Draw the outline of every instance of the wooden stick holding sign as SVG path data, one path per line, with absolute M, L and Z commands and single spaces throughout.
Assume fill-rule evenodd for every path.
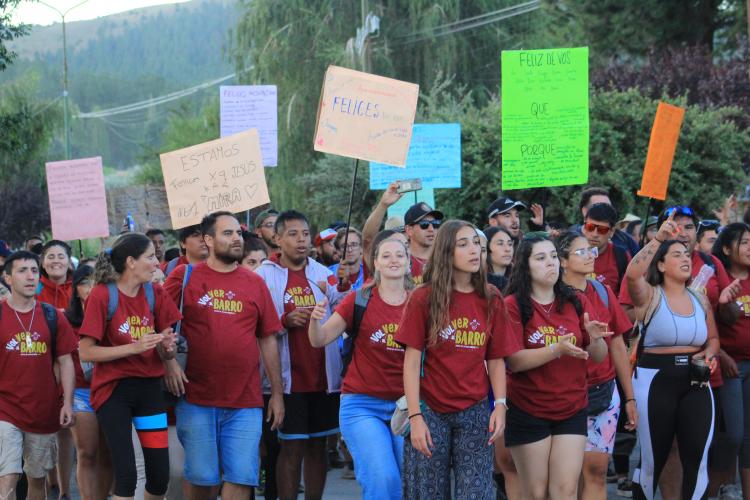
M 255 128 L 231 136 L 160 155 L 173 230 L 200 223 L 204 216 L 211 213 L 224 210 L 234 213 L 241 212 L 270 202 L 263 166 L 258 132 Z
M 405 166 L 411 138 L 419 91 L 419 85 L 330 65 L 325 74 L 319 106 L 313 147 L 316 151 L 335 154 L 356 159 L 347 214 L 347 224 L 341 263 L 345 262 L 359 159 L 401 167 Z

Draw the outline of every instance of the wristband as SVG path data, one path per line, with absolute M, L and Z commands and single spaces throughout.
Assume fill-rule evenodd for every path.
M 630 399 L 626 399 L 626 404 L 632 401 L 633 402 L 637 404 L 636 399 L 632 398 Z
M 660 243 L 661 244 L 665 242 L 662 240 L 657 239 L 659 238 L 654 237 L 653 240 L 654 240 Z
M 408 419 L 410 420 L 415 417 L 419 416 L 423 416 L 424 415 L 420 412 L 414 414 L 409 416 Z
M 496 407 L 500 405 L 504 406 L 506 410 L 508 409 L 507 400 L 505 397 L 501 397 L 503 398 L 498 398 L 494 400 L 494 406 Z

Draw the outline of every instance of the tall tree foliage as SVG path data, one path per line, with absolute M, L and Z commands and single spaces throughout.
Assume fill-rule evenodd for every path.
M 5 70 L 14 60 L 16 56 L 15 52 L 11 51 L 6 44 L 11 41 L 27 34 L 29 30 L 29 26 L 22 24 L 13 24 L 11 18 L 11 11 L 19 4 L 21 0 L 0 0 L 0 72 Z

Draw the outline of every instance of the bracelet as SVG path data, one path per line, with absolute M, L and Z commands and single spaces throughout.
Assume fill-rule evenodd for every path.
M 419 416 L 423 416 L 424 415 L 420 412 L 414 414 L 409 416 L 408 419 L 410 420 L 415 417 Z
M 654 240 L 660 243 L 661 244 L 665 242 L 662 240 L 657 239 L 659 238 L 654 237 L 653 240 Z
M 636 399 L 632 398 L 630 399 L 626 399 L 626 405 L 629 402 L 633 401 L 634 402 L 637 404 Z

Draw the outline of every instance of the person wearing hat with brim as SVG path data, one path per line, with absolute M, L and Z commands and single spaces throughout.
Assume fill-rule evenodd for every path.
M 337 264 L 340 259 L 340 256 L 338 251 L 334 244 L 337 233 L 338 232 L 330 228 L 326 228 L 317 234 L 314 241 L 314 246 L 317 250 L 318 258 L 317 260 L 322 264 L 327 267 Z
M 616 224 L 616 228 L 621 230 L 625 230 L 628 225 L 633 222 L 640 222 L 641 218 L 631 213 L 627 213 L 623 219 L 619 220 Z
M 277 210 L 269 208 L 259 213 L 255 218 L 254 222 L 256 235 L 262 238 L 271 251 L 271 253 L 278 253 L 278 246 L 275 240 L 275 235 L 276 233 L 275 226 L 279 213 Z
M 488 223 L 491 226 L 500 226 L 505 228 L 511 235 L 514 240 L 518 240 L 521 236 L 520 219 L 520 212 L 527 209 L 526 205 L 519 201 L 513 200 L 508 197 L 500 197 L 493 202 L 489 207 L 487 211 Z

